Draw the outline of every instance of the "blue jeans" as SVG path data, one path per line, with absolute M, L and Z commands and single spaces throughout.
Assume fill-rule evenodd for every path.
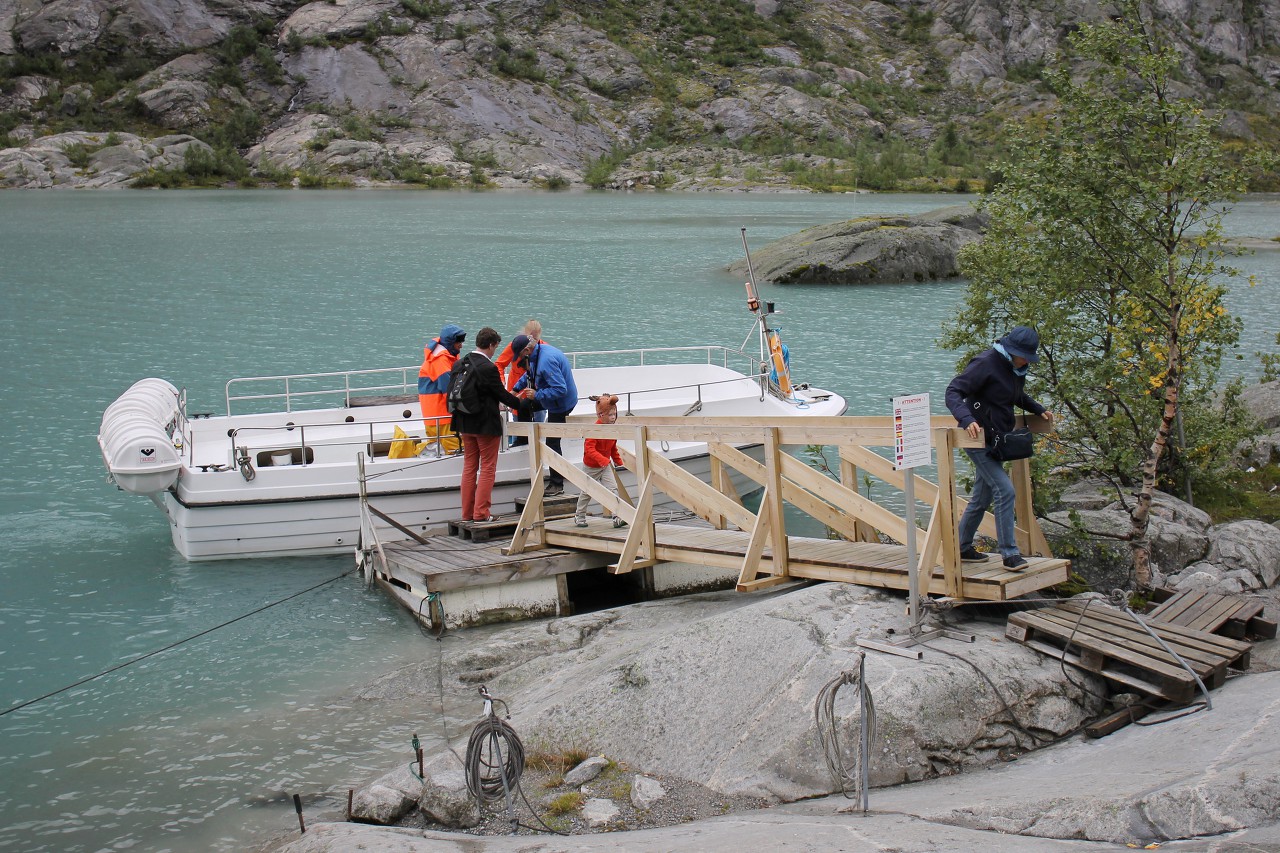
M 1019 555 L 1020 550 L 1017 544 L 1015 525 L 1015 489 L 1002 463 L 992 458 L 986 449 L 973 449 L 965 448 L 974 468 L 975 480 L 971 497 L 958 525 L 960 545 L 962 551 L 973 547 L 976 533 L 986 511 L 994 505 L 993 511 L 995 518 L 999 553 L 1004 557 Z

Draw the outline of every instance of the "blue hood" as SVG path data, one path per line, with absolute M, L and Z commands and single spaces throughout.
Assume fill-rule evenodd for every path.
M 455 324 L 450 323 L 445 325 L 441 330 L 439 337 L 440 343 L 445 346 L 450 346 L 459 342 L 465 339 L 465 332 L 463 328 Z

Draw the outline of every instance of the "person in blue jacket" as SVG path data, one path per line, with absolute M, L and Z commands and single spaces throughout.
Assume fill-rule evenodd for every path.
M 1017 545 L 1015 522 L 1015 489 L 1001 462 L 991 457 L 989 449 L 995 434 L 1012 431 L 1015 426 L 1014 406 L 1051 421 L 1054 415 L 1024 392 L 1029 365 L 1038 362 L 1039 333 L 1027 326 L 1016 326 L 990 348 L 972 359 L 961 373 L 946 388 L 945 404 L 960 425 L 973 439 L 985 432 L 986 448 L 965 448 L 974 466 L 975 480 L 971 497 L 958 526 L 962 562 L 984 562 L 988 556 L 975 547 L 974 540 L 984 514 L 994 504 L 998 548 L 1006 568 L 1019 569 L 1028 566 Z
M 541 342 L 531 337 L 515 364 L 525 366 L 526 372 L 516 384 L 514 390 L 525 399 L 532 397 L 547 413 L 547 423 L 564 423 L 578 402 L 578 391 L 573 378 L 571 365 L 566 355 L 556 347 Z M 545 495 L 557 495 L 563 492 L 564 480 L 563 475 L 553 469 L 549 473 Z M 547 438 L 547 446 L 557 453 L 561 453 L 561 438 Z

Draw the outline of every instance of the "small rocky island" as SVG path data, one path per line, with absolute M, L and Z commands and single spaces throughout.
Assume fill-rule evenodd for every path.
M 959 277 L 959 249 L 982 238 L 988 218 L 968 204 L 948 207 L 915 216 L 870 216 L 814 227 L 769 243 L 752 256 L 756 279 L 781 284 L 855 284 L 938 281 Z M 728 271 L 743 277 L 748 272 L 745 259 L 729 265 Z

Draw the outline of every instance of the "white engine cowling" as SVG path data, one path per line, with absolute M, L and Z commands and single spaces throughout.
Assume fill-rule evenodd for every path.
M 149 378 L 138 381 L 108 407 L 104 413 L 98 437 L 99 445 L 108 470 L 119 488 L 132 493 L 150 495 L 164 491 L 176 482 L 182 465 L 180 455 L 171 437 L 178 415 L 178 389 L 165 380 Z

